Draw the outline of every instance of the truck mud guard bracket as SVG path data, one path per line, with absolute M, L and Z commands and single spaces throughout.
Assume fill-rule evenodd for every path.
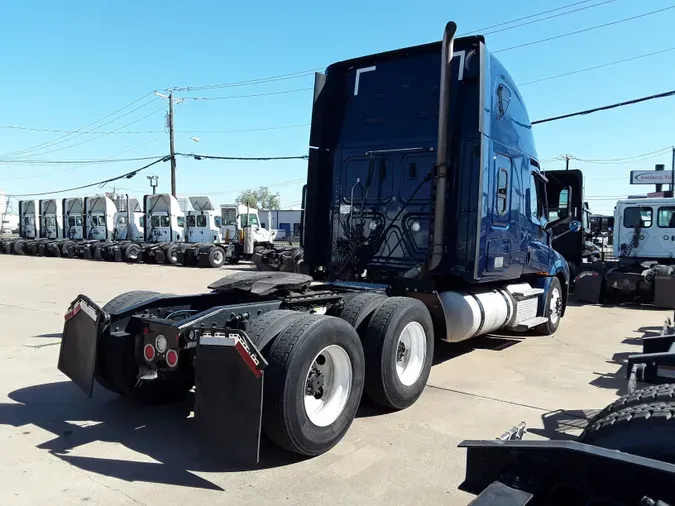
M 65 316 L 65 320 L 60 348 L 58 363 L 58 369 L 66 375 L 90 397 L 92 396 L 96 362 L 98 337 L 102 328 L 108 321 L 108 316 L 98 305 L 85 295 L 79 295 L 71 305 Z
M 268 364 L 243 330 L 225 329 L 221 331 L 199 331 L 196 361 L 195 384 L 195 418 L 201 431 L 226 454 L 247 463 L 259 463 L 264 376 L 264 369 Z
M 653 384 L 675 383 L 675 331 L 672 320 L 667 319 L 663 327 L 661 335 L 643 338 L 643 353 L 629 356 L 627 360 L 627 377 L 629 381 L 629 391 L 635 390 L 637 380 Z

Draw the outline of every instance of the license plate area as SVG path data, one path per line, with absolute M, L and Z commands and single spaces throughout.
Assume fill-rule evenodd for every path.
M 88 297 L 80 295 L 71 306 L 65 318 L 58 363 L 58 369 L 66 375 L 90 397 L 92 396 L 96 361 L 97 345 L 99 330 L 105 313 L 92 301 Z

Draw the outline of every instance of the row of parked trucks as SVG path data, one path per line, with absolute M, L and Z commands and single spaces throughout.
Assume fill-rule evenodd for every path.
M 261 227 L 257 210 L 244 205 L 222 205 L 218 211 L 207 196 L 194 196 L 178 200 L 169 194 L 144 195 L 142 203 L 137 198 L 123 197 L 113 199 L 104 195 L 60 199 L 24 200 L 19 202 L 20 222 L 20 238 L 0 240 L 0 252 L 16 254 L 132 262 L 161 263 L 218 268 L 226 262 L 233 263 L 250 258 L 256 246 L 269 245 L 273 241 L 274 232 Z

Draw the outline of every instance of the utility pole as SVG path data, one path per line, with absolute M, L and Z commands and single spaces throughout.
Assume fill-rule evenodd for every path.
M 176 160 L 174 144 L 174 127 L 173 98 L 173 93 L 171 90 L 169 93 L 169 110 L 168 123 L 169 133 L 171 172 L 171 193 L 173 197 L 176 197 Z
M 671 172 L 671 182 L 670 187 L 671 197 L 675 197 L 674 188 L 675 190 L 675 145 L 672 149 L 672 153 Z
M 569 170 L 569 163 L 570 161 L 573 157 L 571 155 L 567 154 L 568 155 L 564 155 L 564 156 L 566 163 L 566 171 Z
M 169 105 L 169 109 L 167 117 L 167 127 L 169 131 L 169 144 L 171 168 L 171 192 L 172 196 L 176 197 L 176 157 L 174 143 L 174 114 L 173 110 L 174 102 L 173 92 L 171 89 L 168 95 L 164 95 L 154 91 L 155 95 L 167 100 Z M 179 98 L 180 99 L 176 99 L 176 103 L 180 103 L 183 100 Z

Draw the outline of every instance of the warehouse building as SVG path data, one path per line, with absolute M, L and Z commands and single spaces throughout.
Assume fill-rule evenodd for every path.
M 301 215 L 302 211 L 299 209 L 289 209 L 285 210 L 259 210 L 259 215 L 263 229 L 264 228 L 278 229 L 277 240 L 298 240 L 300 236 Z

